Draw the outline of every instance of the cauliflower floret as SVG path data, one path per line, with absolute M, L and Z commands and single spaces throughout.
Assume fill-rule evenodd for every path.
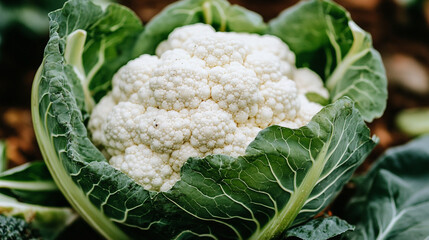
M 242 33 L 228 33 L 234 36 L 241 41 L 245 42 L 248 47 L 254 52 L 258 51 L 263 52 L 270 53 L 279 57 L 283 61 L 287 62 L 293 66 L 295 65 L 295 54 L 290 50 L 288 46 L 284 43 L 277 37 L 270 35 L 265 35 L 261 36 L 256 34 Z
M 312 102 L 308 101 L 308 99 L 302 94 L 298 96 L 298 100 L 300 101 L 301 105 L 301 107 L 297 114 L 296 118 L 292 120 L 286 120 L 282 122 L 281 121 L 278 125 L 290 128 L 298 128 L 303 126 L 307 124 L 312 118 L 312 117 L 322 109 L 322 105 Z
M 183 50 L 177 49 L 169 52 L 166 57 L 161 57 L 161 63 L 159 67 L 155 69 L 152 77 L 149 81 L 148 89 L 146 85 L 139 93 L 139 97 L 144 101 L 147 100 L 148 104 L 152 104 L 156 107 L 168 110 L 174 110 L 178 111 L 185 108 L 197 108 L 201 101 L 208 99 L 210 96 L 210 88 L 208 84 L 208 72 L 205 68 L 205 62 L 197 58 L 191 58 L 184 53 Z M 177 60 L 175 56 L 175 52 L 180 52 L 176 54 L 184 57 Z
M 102 146 L 106 141 L 106 137 L 102 128 L 105 122 L 107 116 L 115 106 L 115 102 L 111 94 L 110 94 L 103 97 L 98 104 L 94 107 L 90 120 L 88 124 L 88 128 L 91 133 L 93 143 L 98 146 Z
M 188 110 L 183 110 L 179 112 L 173 110 L 169 111 L 149 107 L 146 112 L 137 117 L 138 130 L 137 131 L 141 142 L 149 146 L 154 151 L 160 153 L 170 153 L 174 150 L 179 149 L 181 145 L 188 141 L 191 133 L 190 126 L 191 121 L 190 119 Z
M 164 52 L 162 56 L 160 56 L 161 61 L 162 59 L 162 64 L 168 64 L 173 63 L 178 61 L 182 61 L 187 59 L 191 59 L 191 55 L 189 53 L 182 49 L 176 48 L 178 49 L 167 50 L 169 51 Z M 202 66 L 206 63 L 202 62 L 204 64 L 200 66 Z
M 202 103 L 195 113 L 191 117 L 192 124 L 191 122 L 192 135 L 190 141 L 191 145 L 195 148 L 199 149 L 200 152 L 205 153 L 215 148 L 231 144 L 233 140 L 233 134 L 237 129 L 236 124 L 232 118 L 231 114 L 230 114 L 219 108 L 218 104 L 214 102 L 209 100 L 209 101 Z
M 236 129 L 238 130 L 234 133 L 233 137 L 233 141 L 228 145 L 223 146 L 222 148 L 218 148 L 213 150 L 213 154 L 223 154 L 228 153 L 228 155 L 235 157 L 239 156 L 244 154 L 245 150 L 250 143 L 251 142 L 252 142 L 257 135 L 261 128 L 249 125 L 247 126 L 243 125 Z
M 111 165 L 125 173 L 146 189 L 157 191 L 168 191 L 180 178 L 180 169 L 189 157 L 203 157 L 210 154 L 243 155 L 248 145 L 257 135 L 261 129 L 274 124 L 296 128 L 306 125 L 323 106 L 311 102 L 304 96 L 308 92 L 315 92 L 324 97 L 329 97 L 327 90 L 323 88 L 323 82 L 315 73 L 305 69 L 298 69 L 294 66 L 295 56 L 279 38 L 272 36 L 260 36 L 255 34 L 215 32 L 210 25 L 196 24 L 175 29 L 166 40 L 159 45 L 156 51 L 158 56 L 143 55 L 123 66 L 113 78 L 113 90 L 94 108 L 88 127 L 91 132 L 94 143 L 103 147 Z
M 183 48 L 185 42 L 189 39 L 196 35 L 204 35 L 211 34 L 215 32 L 214 28 L 210 25 L 199 23 L 191 25 L 189 25 L 181 28 L 177 28 L 171 32 L 167 40 L 160 43 L 156 50 L 156 56 L 161 57 L 166 51 L 174 49 Z
M 209 154 L 209 151 L 204 154 L 197 149 L 193 147 L 190 143 L 184 143 L 180 148 L 180 149 L 173 151 L 169 160 L 169 164 L 175 172 L 180 173 L 180 169 L 189 157 L 202 157 L 205 155 Z
M 327 99 L 329 98 L 329 94 L 326 88 L 324 88 L 323 82 L 321 78 L 314 72 L 307 68 L 299 68 L 301 69 L 297 69 L 294 73 L 294 78 L 298 88 L 298 90 L 300 94 L 304 94 L 310 92 L 314 92 Z
M 184 44 L 183 48 L 193 56 L 197 57 L 205 61 L 207 66 L 210 68 L 218 66 L 223 66 L 230 63 L 235 62 L 242 64 L 249 52 L 249 50 L 243 42 L 236 38 L 232 37 L 226 33 L 212 33 L 214 34 L 197 35 L 187 40 Z
M 127 101 L 132 97 L 134 103 L 137 96 L 133 94 L 138 92 L 146 82 L 148 82 L 152 75 L 154 69 L 158 66 L 159 60 L 156 56 L 153 56 L 145 54 L 136 59 L 130 61 L 115 74 L 112 80 L 113 89 L 112 92 L 113 99 L 117 102 L 123 101 Z
M 143 106 L 129 102 L 120 102 L 118 105 L 114 106 L 112 110 L 105 117 L 106 120 L 102 126 L 102 131 L 104 132 L 105 140 L 103 144 L 106 148 L 107 152 L 112 156 L 116 155 L 124 151 L 128 147 L 135 145 L 139 143 L 137 128 L 139 123 L 138 116 L 142 115 L 145 110 Z
M 255 116 L 258 111 L 258 104 L 262 99 L 259 89 L 260 81 L 253 70 L 245 68 L 245 67 L 237 63 L 232 63 L 224 67 L 216 67 L 211 70 L 210 73 L 209 79 L 212 86 L 211 96 L 213 100 L 217 102 L 220 107 L 233 115 L 234 119 L 237 123 L 242 123 L 247 121 L 249 117 Z
M 292 72 L 293 66 L 287 62 L 282 60 L 277 56 L 272 53 L 268 52 L 256 51 L 248 55 L 244 64 L 246 68 L 254 70 L 257 76 L 261 81 L 262 84 L 268 81 L 277 82 L 285 76 L 292 77 Z
M 112 166 L 126 173 L 138 183 L 144 186 L 145 190 L 166 191 L 171 188 L 180 176 L 177 172 L 173 171 L 172 167 L 168 164 L 169 158 L 169 154 L 156 153 L 146 146 L 144 145 L 135 145 L 127 148 L 123 154 L 112 157 L 109 162 Z
M 300 102 L 297 98 L 297 89 L 295 84 L 296 83 L 284 77 L 280 81 L 276 82 L 267 82 L 261 86 L 260 92 L 264 99 L 264 101 L 259 109 L 258 113 L 256 116 L 256 122 L 259 127 L 264 128 L 275 123 L 281 122 L 286 119 L 294 119 L 298 110 L 300 109 Z

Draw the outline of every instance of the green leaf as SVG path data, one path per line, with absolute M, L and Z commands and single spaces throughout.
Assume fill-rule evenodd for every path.
M 64 206 L 65 202 L 61 194 L 52 179 L 48 170 L 43 162 L 32 162 L 8 170 L 0 173 L 0 214 L 11 217 L 22 218 L 41 233 L 43 239 L 53 239 L 77 218 L 77 214 L 70 208 L 66 207 L 50 207 L 60 205 Z
M 53 178 L 70 203 L 81 215 L 85 220 L 106 237 L 117 239 L 126 239 L 126 235 L 107 218 L 95 207 L 87 203 L 86 196 L 72 180 L 69 173 L 63 168 L 79 170 L 79 162 L 68 161 L 76 156 L 87 161 L 105 161 L 103 155 L 95 149 L 93 145 L 86 137 L 87 131 L 83 123 L 86 116 L 86 111 L 90 110 L 91 100 L 85 92 L 97 74 L 104 74 L 106 78 L 110 80 L 115 70 L 110 69 L 111 75 L 99 72 L 101 68 L 99 61 L 105 59 L 101 63 L 104 68 L 110 68 L 105 64 L 111 64 L 119 68 L 121 64 L 113 60 L 107 60 L 114 55 L 119 55 L 120 49 L 124 49 L 129 42 L 125 40 L 129 36 L 134 37 L 140 32 L 121 32 L 127 36 L 117 35 L 114 28 L 103 29 L 103 22 L 109 22 L 109 16 L 119 21 L 115 26 L 121 27 L 123 23 L 133 22 L 130 18 L 137 19 L 134 14 L 120 6 L 111 5 L 103 12 L 101 8 L 88 1 L 82 0 L 67 2 L 61 10 L 50 13 L 50 38 L 46 47 L 42 64 L 35 76 L 32 92 L 32 112 L 36 134 L 42 153 Z M 89 51 L 96 52 L 100 55 L 79 62 L 79 56 L 68 55 L 65 59 L 65 52 L 75 52 L 85 54 Z M 101 42 L 91 43 L 90 39 L 97 39 L 96 32 L 104 36 L 104 48 Z M 124 64 L 132 57 L 125 54 L 118 59 Z M 116 9 L 122 16 L 112 13 L 108 9 Z M 74 149 L 70 151 L 62 151 L 66 146 Z M 83 51 L 81 43 L 84 35 L 85 43 Z M 67 127 L 73 127 L 73 132 L 67 132 Z M 68 38 L 73 32 L 77 39 Z M 67 45 L 67 41 L 74 43 L 71 47 Z M 109 58 L 104 50 L 109 50 Z M 87 76 L 93 76 L 92 80 Z M 79 66 L 80 62 L 84 65 Z
M 58 3 L 56 6 L 42 6 L 38 3 L 26 3 L 10 4 L 1 2 L 0 5 L 0 34 L 4 30 L 8 28 L 17 27 L 23 28 L 31 33 L 35 35 L 39 35 L 46 34 L 48 29 L 48 22 L 46 18 L 47 11 L 53 10 L 58 7 Z
M 0 173 L 4 172 L 7 168 L 8 163 L 6 155 L 6 142 L 2 140 L 0 142 Z
M 261 33 L 265 33 L 267 27 L 260 15 L 254 12 L 248 10 L 240 6 L 236 5 L 233 5 L 226 9 L 227 27 L 226 31 L 235 32 L 240 32 Z
M 44 162 L 30 162 L 6 171 L 0 174 L 0 193 L 12 197 L 19 199 L 22 202 L 47 206 L 65 206 L 66 202 L 64 198 L 53 180 Z
M 111 79 L 118 69 L 129 61 L 134 52 L 132 47 L 137 37 L 143 30 L 142 24 L 138 17 L 131 11 L 127 8 L 116 4 L 110 4 L 107 8 L 102 16 L 92 25 L 88 28 L 87 33 L 88 33 L 83 54 L 83 66 L 85 70 L 86 79 L 85 81 L 92 97 L 98 102 L 111 88 Z
M 167 38 L 169 33 L 171 33 L 175 28 L 200 22 L 203 22 L 203 12 L 202 5 L 204 0 L 188 0 L 186 1 L 178 1 L 170 5 L 158 14 L 147 24 L 143 33 L 139 37 L 134 47 L 134 58 L 144 53 L 151 54 L 155 54 L 155 51 L 158 44 Z
M 30 162 L 32 163 L 27 163 L 1 173 L 0 176 L 0 187 L 10 188 L 23 190 L 44 191 L 54 191 L 58 189 L 53 181 L 47 168 L 44 162 Z
M 78 96 L 83 99 L 80 108 L 86 111 L 91 112 L 93 105 L 111 89 L 111 79 L 114 73 L 131 58 L 132 50 L 129 46 L 133 44 L 137 35 L 141 32 L 143 28 L 140 21 L 134 13 L 125 7 L 115 4 L 110 4 L 104 12 L 97 6 L 90 2 L 72 1 L 65 4 L 64 11 L 57 11 L 50 13 L 50 31 L 51 39 L 55 37 L 61 47 L 60 52 L 64 51 L 64 60 L 68 67 L 64 72 L 75 80 L 74 88 L 84 89 L 83 96 Z
M 425 134 L 429 134 L 429 108 L 418 108 L 416 109 L 407 109 L 399 113 L 395 120 L 398 127 L 401 131 L 411 136 L 416 136 Z
M 278 17 L 270 22 L 268 32 L 279 37 L 288 44 L 291 49 L 296 55 L 297 66 L 310 68 L 318 73 L 323 78 L 330 93 L 331 103 L 344 96 L 347 96 L 354 100 L 365 121 L 370 121 L 382 115 L 386 106 L 387 92 L 386 86 L 387 82 L 383 65 L 380 57 L 377 51 L 373 49 L 370 36 L 356 25 L 345 10 L 331 1 L 323 0 L 302 1 L 293 7 L 286 10 Z
M 350 201 L 344 215 L 347 221 L 356 225 L 356 230 L 347 235 L 347 239 L 375 239 L 379 240 L 386 239 L 426 239 L 429 235 L 429 187 L 427 183 L 429 182 L 429 136 L 424 136 L 405 145 L 391 149 L 383 156 L 378 160 L 369 172 L 362 180 L 358 182 L 356 193 Z
M 325 98 L 319 94 L 314 92 L 307 92 L 305 95 L 309 101 L 317 103 L 323 106 L 325 106 L 329 104 L 329 100 Z
M 66 201 L 52 179 L 52 178 L 44 162 L 35 162 L 27 163 L 11 169 L 5 170 L 7 166 L 6 148 L 6 144 L 4 141 L 0 141 L 0 160 L 1 164 L 4 168 L 0 173 L 0 194 L 18 199 L 22 202 L 34 204 L 41 204 L 47 206 L 62 206 L 66 205 Z
M 231 5 L 225 0 L 182 0 L 170 5 L 154 17 L 147 25 L 144 32 L 140 35 L 134 49 L 134 58 L 144 53 L 154 54 L 155 50 L 159 43 L 166 39 L 171 32 L 176 28 L 183 26 L 201 22 L 212 25 L 216 29 L 220 31 L 248 32 L 257 33 L 261 33 L 265 32 L 266 26 L 261 16 L 244 8 L 235 5 Z
M 311 220 L 303 224 L 296 227 L 290 229 L 286 231 L 286 237 L 295 237 L 306 240 L 324 240 L 332 238 L 340 235 L 348 231 L 353 231 L 354 227 L 338 217 L 333 216 L 331 217 L 322 217 Z

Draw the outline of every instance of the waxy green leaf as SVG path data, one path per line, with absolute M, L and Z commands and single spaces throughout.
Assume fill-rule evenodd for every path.
M 288 237 L 294 237 L 305 240 L 327 240 L 340 235 L 348 231 L 353 231 L 354 227 L 338 217 L 333 216 L 331 217 L 320 217 L 309 221 L 303 224 L 293 228 L 287 230 L 285 236 Z
M 275 35 L 287 43 L 296 56 L 297 66 L 302 67 L 307 67 L 317 72 L 324 80 L 330 94 L 331 103 L 345 96 L 350 97 L 355 103 L 365 121 L 369 122 L 381 116 L 385 109 L 387 96 L 387 82 L 384 68 L 379 53 L 372 46 L 370 35 L 357 26 L 350 18 L 349 14 L 341 7 L 330 1 L 304 1 L 291 8 L 286 10 L 277 17 L 269 22 L 268 33 Z
M 398 240 L 401 239 L 427 239 L 429 235 L 429 188 L 428 184 L 429 180 L 429 136 L 425 136 L 411 142 L 403 146 L 397 147 L 389 150 L 385 155 L 380 158 L 364 178 L 357 182 L 357 192 L 354 197 L 350 200 L 344 216 L 349 222 L 356 225 L 356 230 L 347 234 L 347 239 L 375 239 L 379 240 L 390 239 Z

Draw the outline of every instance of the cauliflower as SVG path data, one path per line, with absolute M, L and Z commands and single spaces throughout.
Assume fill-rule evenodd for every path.
M 94 108 L 89 123 L 89 127 L 94 143 L 100 146 L 109 159 L 110 164 L 125 173 L 148 190 L 167 191 L 180 179 L 180 168 L 189 157 L 203 157 L 210 154 L 243 155 L 247 146 L 263 128 L 275 124 L 292 128 L 297 128 L 306 124 L 323 107 L 317 103 L 309 102 L 305 96 L 306 92 L 315 92 L 324 97 L 329 97 L 321 79 L 314 73 L 307 69 L 296 69 L 294 55 L 280 39 L 269 35 L 261 36 L 254 34 L 216 32 L 210 25 L 196 24 L 175 29 L 156 49 L 157 56 L 143 55 L 122 67 L 113 78 L 113 89 Z

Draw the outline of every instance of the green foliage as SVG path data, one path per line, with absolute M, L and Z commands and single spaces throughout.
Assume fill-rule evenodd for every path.
M 179 27 L 196 23 L 203 22 L 212 25 L 216 30 L 223 31 L 243 32 L 264 33 L 266 29 L 266 25 L 261 16 L 244 8 L 235 5 L 231 5 L 225 0 L 188 0 L 184 1 L 178 1 L 166 8 L 152 19 L 147 25 L 144 32 L 142 32 L 135 46 L 133 58 L 145 53 L 150 54 L 154 54 L 155 50 L 159 43 L 167 38 L 170 32 Z
M 46 166 L 43 162 L 32 162 L 16 167 L 0 173 L 0 239 L 4 239 L 3 236 L 7 239 L 33 239 L 32 236 L 37 237 L 31 229 L 35 228 L 43 239 L 53 239 L 78 217 L 70 208 L 63 206 L 66 204 L 52 179 Z M 6 155 L 0 155 L 0 162 L 7 162 Z M 0 148 L 5 148 L 5 144 L 1 143 Z
M 48 22 L 46 16 L 48 12 L 60 7 L 64 2 L 64 0 L 60 1 L 47 0 L 39 1 L 4 1 L 0 2 L 0 48 L 0 59 L 2 59 L 2 54 L 1 49 L 8 46 L 2 46 L 2 43 L 10 42 L 15 42 L 9 35 L 13 36 L 17 34 L 9 34 L 12 32 L 19 32 L 21 37 L 28 38 L 29 41 L 35 38 L 40 39 L 48 33 Z
M 325 106 L 329 104 L 329 99 L 327 99 L 323 97 L 317 93 L 313 92 L 309 92 L 305 94 L 306 97 L 309 101 L 317 103 L 323 106 Z
M 405 145 L 391 149 L 384 156 L 379 159 L 366 176 L 365 176 L 357 182 L 357 194 L 351 199 L 345 212 L 345 218 L 351 223 L 356 225 L 356 230 L 346 235 L 346 239 L 391 239 L 395 240 L 404 239 L 426 239 L 429 235 L 429 188 L 428 184 L 429 180 L 429 136 L 424 136 Z
M 64 199 L 53 180 L 44 162 L 34 162 L 32 163 L 27 163 L 4 172 L 0 174 L 0 193 L 19 199 L 22 202 L 34 204 L 38 204 L 48 206 L 64 206 L 66 203 Z
M 267 31 L 279 33 L 284 24 L 292 26 L 301 16 L 295 13 L 295 18 L 280 17 L 276 26 L 273 21 L 269 31 L 259 15 L 221 0 L 190 0 L 180 1 L 171 5 L 158 15 L 143 29 L 134 14 L 123 7 L 113 4 L 105 10 L 87 1 L 75 0 L 65 4 L 63 8 L 50 14 L 50 38 L 45 51 L 44 59 L 33 84 L 32 101 L 33 121 L 37 138 L 48 167 L 60 189 L 83 218 L 107 238 L 116 239 L 136 238 L 153 239 L 183 239 L 198 238 L 239 239 L 267 239 L 278 236 L 286 229 L 307 221 L 325 208 L 376 144 L 360 114 L 372 119 L 371 114 L 381 114 L 380 109 L 372 111 L 369 115 L 361 111 L 359 103 L 352 102 L 367 94 L 357 91 L 344 97 L 334 94 L 337 82 L 331 90 L 332 102 L 320 111 L 307 126 L 297 129 L 291 129 L 275 126 L 264 129 L 248 147 L 245 155 L 237 158 L 223 155 L 215 155 L 202 158 L 190 158 L 181 169 L 181 179 L 169 192 L 156 192 L 148 191 L 121 172 L 109 165 L 104 157 L 88 138 L 85 122 L 92 105 L 109 90 L 113 73 L 129 60 L 143 53 L 154 53 L 156 47 L 176 27 L 199 22 L 211 23 L 217 30 L 263 33 Z M 343 9 L 327 1 L 311 1 L 289 10 L 292 16 L 295 10 L 313 12 L 321 9 L 324 17 L 348 16 Z M 346 50 L 358 46 L 360 52 L 361 42 L 355 43 L 348 18 L 344 18 L 335 25 L 345 31 L 339 43 L 344 51 L 344 59 L 348 56 Z M 383 73 L 364 75 L 374 81 L 381 92 L 385 91 L 382 77 Z M 300 25 L 300 30 L 292 33 L 297 42 L 307 40 L 306 27 Z M 323 39 L 314 38 L 314 44 L 307 45 L 307 52 L 314 56 L 320 50 L 312 47 L 319 42 L 324 46 Z M 338 62 L 340 66 L 332 65 L 332 69 L 346 69 L 348 65 Z M 344 74 L 344 78 L 350 77 L 349 83 L 359 85 L 353 76 Z M 310 31 L 323 35 L 314 25 Z M 376 63 L 381 66 L 380 59 L 368 58 Z M 281 38 L 288 43 L 289 34 Z M 309 65 L 317 70 L 321 66 Z M 378 102 L 386 99 L 371 99 Z M 338 84 L 344 84 L 342 79 Z
M 322 217 L 311 220 L 302 225 L 290 229 L 285 232 L 286 237 L 294 237 L 305 240 L 323 240 L 332 238 L 340 235 L 348 231 L 353 231 L 355 226 L 350 225 L 345 221 L 337 217 L 333 216 L 334 217 Z
M 7 165 L 6 150 L 6 145 L 5 141 L 1 140 L 0 143 L 0 173 L 1 173 L 7 169 Z
M 350 18 L 349 14 L 342 8 L 333 2 L 317 0 L 319 1 L 304 1 L 291 8 L 286 10 L 270 22 L 268 32 L 279 37 L 288 44 L 291 49 L 296 55 L 297 66 L 310 68 L 318 73 L 325 81 L 330 94 L 331 103 L 344 96 L 350 97 L 355 103 L 365 121 L 369 122 L 382 115 L 386 106 L 387 92 L 387 82 L 384 68 L 378 52 L 372 48 L 371 36 L 358 27 Z

